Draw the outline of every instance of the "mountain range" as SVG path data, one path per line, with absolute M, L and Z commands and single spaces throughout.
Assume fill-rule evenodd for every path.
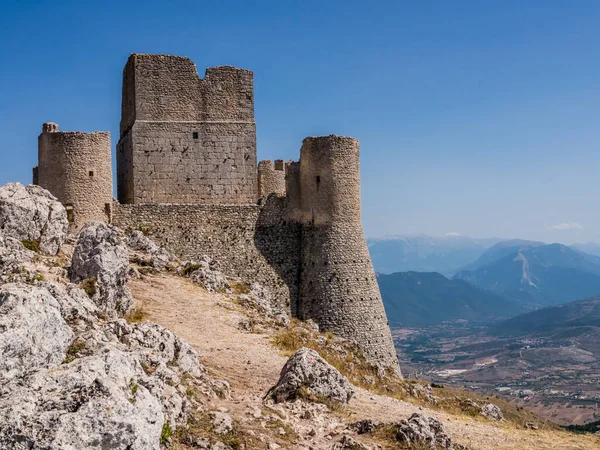
M 510 317 L 520 313 L 525 312 L 525 308 L 512 300 L 474 286 L 461 279 L 449 279 L 438 273 L 408 272 L 400 272 L 388 275 L 378 274 L 378 282 L 389 322 L 393 326 L 427 326 L 434 325 L 449 321 L 466 320 L 474 322 L 488 322 Z
M 380 273 L 389 273 L 406 271 L 437 272 L 450 276 L 478 258 L 489 248 L 502 240 L 496 238 L 478 239 L 462 236 L 451 235 L 443 236 L 413 235 L 415 236 L 393 236 L 381 238 L 373 238 L 367 239 L 368 246 L 375 270 Z
M 471 265 L 472 269 L 458 272 L 454 277 L 513 300 L 531 309 L 558 304 L 589 297 L 600 295 L 600 257 L 588 254 L 560 244 L 551 244 L 547 245 L 537 242 L 519 241 L 497 243 Z

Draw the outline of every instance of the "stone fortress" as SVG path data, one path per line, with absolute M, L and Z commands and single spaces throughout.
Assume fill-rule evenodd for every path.
M 73 231 L 92 220 L 106 221 L 124 229 L 143 229 L 155 241 L 180 257 L 192 259 L 205 254 L 215 258 L 228 276 L 261 283 L 274 294 L 293 316 L 303 319 L 312 318 L 324 329 L 357 342 L 371 361 L 400 371 L 380 293 L 361 224 L 359 158 L 359 143 L 355 139 L 335 136 L 309 137 L 303 141 L 298 162 L 262 161 L 257 164 L 253 72 L 226 66 L 207 69 L 204 79 L 199 77 L 195 64 L 188 58 L 166 55 L 132 54 L 124 68 L 120 136 L 117 146 L 117 183 L 118 201 L 112 200 L 112 171 L 109 133 L 60 132 L 54 123 L 45 123 L 38 142 L 39 164 L 33 170 L 34 183 L 46 188 L 66 206 Z

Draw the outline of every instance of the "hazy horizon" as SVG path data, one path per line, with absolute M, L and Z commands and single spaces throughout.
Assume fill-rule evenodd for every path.
M 62 130 L 111 130 L 113 152 L 119 136 L 122 69 L 130 53 L 167 53 L 191 57 L 202 76 L 207 66 L 232 65 L 254 70 L 258 159 L 297 159 L 302 139 L 310 135 L 337 134 L 355 136 L 361 143 L 363 218 L 366 235 L 415 234 L 442 235 L 454 233 L 477 238 L 496 236 L 563 243 L 600 242 L 600 214 L 594 189 L 600 164 L 598 114 L 600 102 L 600 64 L 594 54 L 600 43 L 600 3 L 589 1 L 568 4 L 555 0 L 533 5 L 511 0 L 490 5 L 470 0 L 457 3 L 422 2 L 405 6 L 401 2 L 309 1 L 290 5 L 272 1 L 207 3 L 147 1 L 143 7 L 111 0 L 97 4 L 74 2 L 8 2 L 0 19 L 0 39 L 4 70 L 0 73 L 4 158 L 0 171 L 0 184 L 12 181 L 29 182 L 37 157 L 37 139 L 43 122 L 56 121 Z

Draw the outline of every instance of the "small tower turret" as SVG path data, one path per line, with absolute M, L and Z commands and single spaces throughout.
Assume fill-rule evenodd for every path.
M 112 177 L 110 133 L 106 132 L 59 132 L 57 124 L 50 122 L 43 124 L 42 131 L 38 139 L 38 165 L 34 170 L 34 182 L 52 193 L 66 207 L 69 220 L 75 228 L 79 228 L 87 222 L 95 220 L 107 221 L 112 197 Z

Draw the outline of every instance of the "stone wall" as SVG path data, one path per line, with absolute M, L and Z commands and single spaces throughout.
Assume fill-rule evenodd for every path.
M 297 310 L 300 237 L 299 224 L 287 221 L 283 216 L 286 206 L 286 198 L 272 196 L 262 205 L 203 205 L 181 204 L 145 204 L 135 205 L 114 203 L 112 210 L 112 223 L 121 228 L 144 229 L 152 239 L 183 259 L 192 260 L 202 255 L 208 255 L 216 259 L 227 276 L 250 282 L 259 282 L 275 294 L 281 304 L 293 311 Z
M 370 360 L 399 370 L 398 362 L 377 281 L 370 257 L 361 223 L 360 202 L 359 142 L 351 138 L 328 136 L 317 138 L 308 138 L 303 141 L 299 165 L 300 193 L 300 210 L 297 218 L 301 224 L 301 268 L 299 304 L 298 314 L 300 318 L 312 318 L 323 328 L 359 343 Z
M 204 79 L 199 78 L 195 64 L 187 58 L 165 55 L 131 55 L 124 69 L 121 129 L 121 137 L 117 147 L 117 175 L 119 200 L 123 203 L 165 203 L 240 204 L 255 203 L 258 197 L 256 158 L 256 132 L 254 118 L 253 74 L 249 71 L 226 66 L 207 69 Z
M 38 166 L 34 173 L 37 177 L 37 184 L 51 192 L 67 209 L 68 215 L 75 228 L 79 228 L 87 222 L 95 220 L 106 221 L 109 208 L 112 201 L 112 175 L 110 134 L 106 132 L 85 133 L 81 132 L 60 132 L 57 125 L 53 123 L 45 123 L 38 139 Z

